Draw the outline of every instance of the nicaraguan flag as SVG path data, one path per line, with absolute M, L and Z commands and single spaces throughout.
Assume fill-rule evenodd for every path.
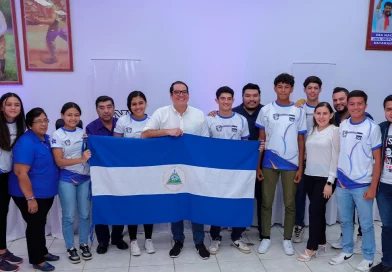
M 185 135 L 181 137 L 166 137 L 151 139 L 136 139 L 100 136 L 88 136 L 88 146 L 92 154 L 90 161 L 91 165 L 93 224 L 118 225 L 149 224 L 155 223 L 174 222 L 185 220 L 205 224 L 221 226 L 240 227 L 250 226 L 253 218 L 254 185 L 255 181 L 259 141 L 242 141 L 214 139 L 190 135 Z

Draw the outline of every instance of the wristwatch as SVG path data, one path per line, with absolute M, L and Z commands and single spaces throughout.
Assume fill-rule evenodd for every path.
M 326 184 L 330 186 L 332 186 L 332 183 L 329 181 L 328 180 Z

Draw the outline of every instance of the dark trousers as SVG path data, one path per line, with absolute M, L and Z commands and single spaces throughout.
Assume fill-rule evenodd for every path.
M 246 229 L 245 227 L 233 227 L 232 230 L 231 234 L 231 238 L 233 242 L 238 240 L 241 238 L 242 234 Z M 220 234 L 221 227 L 217 226 L 211 226 L 210 231 L 210 233 L 212 240 L 217 240 L 221 241 L 222 240 L 222 236 Z
M 19 209 L 21 213 L 23 218 L 27 224 L 26 233 L 26 237 L 29 260 L 29 264 L 39 264 L 45 262 L 45 258 L 44 256 L 48 254 L 48 250 L 46 246 L 46 242 L 45 227 L 48 213 L 54 201 L 54 197 L 43 199 L 36 199 L 38 204 L 38 210 L 36 213 L 32 214 L 28 212 L 28 206 L 27 202 L 24 197 L 13 197 L 12 198 Z
M 377 193 L 377 202 L 382 223 L 382 232 L 381 236 L 382 250 L 383 256 L 381 260 L 383 265 L 387 267 L 392 267 L 392 244 L 390 240 L 392 236 L 392 185 L 380 182 L 379 189 Z
M 256 179 L 255 186 L 255 194 L 257 209 L 257 219 L 259 235 L 261 238 L 262 231 L 261 218 L 261 214 L 262 196 L 262 187 L 261 182 Z
M 137 231 L 138 225 L 129 225 L 128 228 L 130 239 L 132 241 L 137 239 Z M 152 237 L 153 228 L 153 224 L 144 224 L 145 239 L 151 239 Z
M 108 225 L 95 225 L 95 230 L 97 238 L 99 244 L 108 245 L 109 243 L 110 237 L 113 244 L 116 244 L 123 239 L 123 234 L 124 226 L 122 225 L 113 225 L 112 228 L 112 232 L 110 236 L 110 234 Z
M 9 209 L 10 196 L 8 193 L 8 179 L 9 173 L 3 173 L 5 174 L 0 174 L 0 249 L 7 249 L 6 240 L 7 221 L 8 207 Z
M 311 176 L 304 175 L 303 180 L 305 183 L 305 189 L 310 201 L 309 210 L 309 239 L 307 243 L 307 249 L 312 250 L 317 250 L 319 245 L 323 245 L 326 244 L 326 221 L 325 217 L 326 209 L 326 205 L 329 199 L 324 198 L 323 191 L 327 181 L 327 178 L 323 177 L 319 177 Z M 334 192 L 336 185 L 334 184 L 332 188 L 332 192 Z
M 296 204 L 296 208 L 295 223 L 296 226 L 305 227 L 304 220 L 305 215 L 306 199 L 306 192 L 304 178 L 303 176 L 301 180 L 298 184 L 295 200 Z

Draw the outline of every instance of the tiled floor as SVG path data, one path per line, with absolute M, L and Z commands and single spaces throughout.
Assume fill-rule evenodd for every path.
M 356 255 L 351 262 L 333 267 L 328 264 L 328 260 L 339 251 L 328 247 L 327 253 L 321 252 L 317 258 L 307 263 L 297 261 L 298 254 L 302 253 L 307 243 L 294 244 L 296 253 L 293 257 L 285 255 L 282 248 L 282 236 L 283 228 L 279 226 L 274 226 L 271 233 L 272 245 L 268 253 L 263 255 L 256 253 L 259 243 L 256 228 L 246 231 L 244 238 L 247 242 L 254 243 L 251 254 L 244 254 L 230 246 L 229 231 L 222 230 L 223 240 L 219 253 L 207 260 L 201 260 L 194 250 L 191 233 L 186 233 L 185 247 L 179 258 L 173 259 L 169 258 L 168 253 L 172 243 L 170 234 L 162 233 L 154 233 L 153 238 L 157 253 L 149 255 L 142 250 L 142 255 L 138 257 L 131 257 L 129 250 L 122 251 L 111 246 L 105 255 L 96 255 L 96 241 L 93 247 L 93 260 L 76 264 L 69 263 L 65 254 L 64 241 L 48 237 L 47 242 L 50 252 L 61 256 L 60 261 L 51 263 L 56 266 L 56 271 L 91 272 L 171 272 L 214 271 L 231 272 L 244 271 L 248 272 L 257 271 L 270 271 L 277 272 L 315 271 L 319 272 L 328 271 L 354 271 L 354 267 L 362 260 L 361 255 Z M 21 256 L 25 259 L 25 263 L 21 265 L 21 271 L 36 271 L 28 264 L 25 238 L 9 243 L 9 249 L 15 254 Z M 381 231 L 380 222 L 375 222 L 375 227 L 377 250 L 375 261 L 379 262 L 381 258 Z M 340 236 L 340 225 L 327 227 L 327 239 L 330 244 Z M 143 234 L 139 234 L 139 244 L 143 250 Z M 207 248 L 211 242 L 207 233 L 205 241 Z M 308 229 L 306 229 L 305 240 L 307 240 Z

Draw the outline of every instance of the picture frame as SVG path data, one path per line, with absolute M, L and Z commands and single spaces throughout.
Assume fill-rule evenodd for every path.
M 366 50 L 385 50 L 389 51 L 392 50 L 392 0 L 370 0 L 368 23 L 367 35 L 366 42 Z
M 70 0 L 20 0 L 21 6 L 22 22 L 25 62 L 26 71 L 68 72 L 73 72 L 73 66 L 72 42 L 71 27 L 71 23 Z
M 0 85 L 18 85 L 22 84 L 22 78 L 19 45 L 18 36 L 16 15 L 15 10 L 15 0 L 0 0 Z

